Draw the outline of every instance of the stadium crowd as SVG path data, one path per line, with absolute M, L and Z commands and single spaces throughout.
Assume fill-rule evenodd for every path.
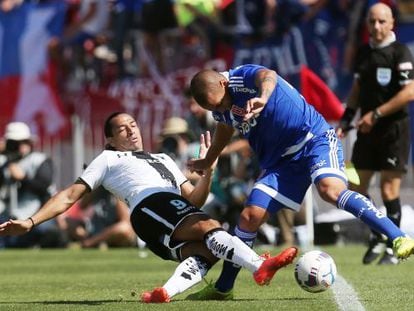
M 299 28 L 303 35 L 303 45 L 308 54 L 307 65 L 315 71 L 342 100 L 349 93 L 355 51 L 362 44 L 369 41 L 364 21 L 368 7 L 375 1 L 329 0 L 137 0 L 60 0 L 64 7 L 64 16 L 61 35 L 52 36 L 47 45 L 48 55 L 57 68 L 57 86 L 64 99 L 91 87 L 114 85 L 127 85 L 138 79 L 157 76 L 167 77 L 172 73 L 191 67 L 202 68 L 207 61 L 222 60 L 226 69 L 247 59 L 253 63 L 256 57 L 244 58 L 240 55 L 240 50 L 274 46 L 285 40 L 293 29 Z M 29 234 L 38 237 L 24 240 L 1 238 L 1 247 L 52 247 L 73 246 L 88 247 L 137 245 L 132 228 L 125 218 L 124 207 L 107 193 L 98 193 L 98 197 L 86 198 L 76 206 L 75 210 L 58 218 L 43 231 L 39 228 Z M 216 169 L 211 191 L 204 208 L 228 229 L 234 227 L 250 188 L 260 172 L 256 158 L 245 141 L 235 136 L 232 143 L 224 151 Z M 209 113 L 195 104 L 187 88 L 183 88 L 179 97 L 183 111 L 180 116 L 164 120 L 151 149 L 169 154 L 184 171 L 187 159 L 196 156 L 197 144 L 200 133 L 214 128 L 214 121 Z M 303 216 L 295 220 L 289 215 L 280 215 L 277 221 L 262 229 L 258 239 L 264 243 L 296 244 L 300 238 L 293 229 L 293 225 L 304 224 Z M 13 207 L 28 189 L 25 185 L 29 182 L 13 178 L 8 182 L 0 176 L 0 198 L 2 205 L 1 219 L 24 217 L 14 213 Z M 414 22 L 414 8 L 404 1 L 381 1 L 391 5 L 397 18 L 396 27 Z M 22 5 L 44 5 L 57 0 L 1 0 L 0 8 L 3 14 L 11 13 Z M 10 132 L 4 132 L 1 169 L 7 171 L 10 165 L 22 159 L 10 157 L 7 142 Z M 55 190 L 52 169 L 42 195 L 51 195 Z M 31 148 L 36 142 L 29 132 L 24 137 L 13 141 L 31 142 Z M 63 100 L 66 111 L 77 112 L 80 107 L 72 107 L 72 101 Z M 277 61 L 257 56 L 258 61 L 268 60 L 271 67 L 278 67 Z M 297 79 L 296 71 L 283 76 L 291 79 L 293 85 Z M 188 172 L 187 178 L 195 182 L 197 176 Z M 31 176 L 39 181 L 38 175 L 33 171 Z M 58 159 L 46 159 L 52 163 Z

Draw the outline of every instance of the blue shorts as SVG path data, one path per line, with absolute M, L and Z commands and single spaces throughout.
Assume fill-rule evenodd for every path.
M 307 190 L 312 182 L 316 184 L 321 179 L 327 177 L 337 177 L 347 183 L 347 178 L 344 171 L 345 167 L 344 161 L 342 144 L 338 139 L 333 129 L 331 129 L 324 135 L 314 137 L 300 150 L 296 153 L 288 157 L 281 158 L 273 168 L 265 170 L 255 183 L 246 203 L 248 205 L 253 205 L 261 207 L 271 213 L 275 213 L 282 208 L 289 208 L 298 212 Z

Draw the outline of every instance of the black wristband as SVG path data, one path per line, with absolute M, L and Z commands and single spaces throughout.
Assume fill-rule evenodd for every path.
M 30 220 L 32 224 L 32 226 L 29 231 L 32 231 L 35 226 L 35 223 L 33 219 L 31 218 L 33 217 L 29 217 L 28 220 Z
M 344 112 L 341 118 L 341 122 L 345 123 L 346 124 L 350 124 L 352 121 L 356 113 L 356 110 L 349 107 L 347 107 Z
M 351 108 L 347 107 L 344 112 L 339 123 L 339 125 L 345 132 L 348 131 L 354 127 L 350 125 L 357 111 Z

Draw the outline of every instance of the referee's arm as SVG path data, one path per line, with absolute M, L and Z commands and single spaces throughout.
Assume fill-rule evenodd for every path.
M 409 103 L 414 100 L 414 81 L 411 81 L 410 83 L 406 85 L 394 96 L 389 100 L 377 108 L 377 110 L 381 115 L 382 116 L 386 116 L 391 114 L 399 110 Z

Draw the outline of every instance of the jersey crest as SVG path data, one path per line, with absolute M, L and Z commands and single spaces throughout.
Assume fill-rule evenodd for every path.
M 391 80 L 392 72 L 393 71 L 389 68 L 386 68 L 381 67 L 377 68 L 376 76 L 377 80 L 380 85 L 385 86 L 389 84 Z

